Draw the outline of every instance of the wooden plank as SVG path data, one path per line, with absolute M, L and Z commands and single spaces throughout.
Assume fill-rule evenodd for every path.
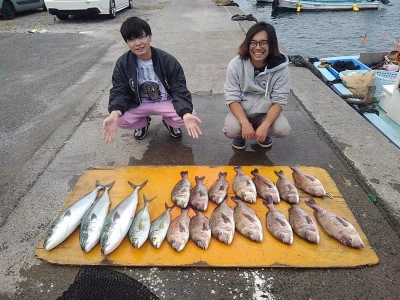
M 140 249 L 135 249 L 126 237 L 118 248 L 107 256 L 102 256 L 99 244 L 88 253 L 81 251 L 79 243 L 79 228 L 59 246 L 49 251 L 43 250 L 43 238 L 35 252 L 37 257 L 51 263 L 67 265 L 149 266 L 246 267 L 301 267 L 310 268 L 353 267 L 377 264 L 379 260 L 331 177 L 324 169 L 313 167 L 300 167 L 300 169 L 320 179 L 326 190 L 333 198 L 314 198 L 319 205 L 350 221 L 359 233 L 366 246 L 362 249 L 353 249 L 345 246 L 329 236 L 319 226 L 321 237 L 320 244 L 316 245 L 307 242 L 295 235 L 293 245 L 285 245 L 274 238 L 267 230 L 265 224 L 267 210 L 259 197 L 255 204 L 248 204 L 253 208 L 263 225 L 264 240 L 260 243 L 251 242 L 236 231 L 232 244 L 227 246 L 212 237 L 208 250 L 202 250 L 190 240 L 184 249 L 179 253 L 172 249 L 165 239 L 159 250 L 153 248 L 148 240 Z M 232 187 L 233 178 L 236 174 L 232 166 L 217 166 L 213 167 L 203 166 L 137 166 L 131 167 L 100 168 L 86 171 L 81 177 L 65 203 L 63 209 L 93 189 L 96 180 L 103 184 L 116 181 L 110 192 L 111 210 L 133 190 L 128 184 L 127 180 L 140 185 L 144 180 L 148 180 L 147 185 L 139 191 L 140 200 L 137 211 L 143 206 L 143 193 L 147 198 L 158 197 L 150 203 L 149 208 L 152 220 L 165 211 L 165 201 L 170 207 L 172 203 L 170 194 L 176 183 L 181 179 L 180 171 L 188 171 L 192 187 L 195 185 L 195 176 L 206 177 L 203 183 L 209 188 L 218 177 L 219 172 L 227 172 L 229 204 L 232 208 L 236 206 L 230 198 L 234 193 Z M 290 167 L 284 166 L 242 166 L 243 171 L 252 178 L 251 170 L 258 168 L 260 174 L 276 182 L 278 178 L 273 171 L 283 170 L 287 179 L 292 180 Z M 299 190 L 301 199 L 299 205 L 311 215 L 314 211 L 303 202 L 311 197 Z M 288 204 L 282 201 L 274 206 L 288 217 Z M 216 205 L 211 201 L 205 215 L 209 218 Z M 176 207 L 171 210 L 172 220 L 180 213 L 180 208 Z M 190 216 L 195 215 L 191 209 Z

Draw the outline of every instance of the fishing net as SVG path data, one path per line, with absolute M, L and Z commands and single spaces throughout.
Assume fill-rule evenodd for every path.
M 84 266 L 79 271 L 72 285 L 63 294 L 58 300 L 90 300 L 94 299 L 111 300 L 130 300 L 135 299 L 142 300 L 147 300 L 160 299 L 156 295 L 151 292 L 148 288 L 136 280 L 124 274 L 103 267 L 95 266 Z

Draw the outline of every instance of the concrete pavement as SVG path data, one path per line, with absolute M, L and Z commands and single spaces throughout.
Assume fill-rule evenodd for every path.
M 181 299 L 196 297 L 200 299 L 256 299 L 325 298 L 370 299 L 379 298 L 394 299 L 400 297 L 399 289 L 394 280 L 400 266 L 396 253 L 400 252 L 399 230 L 400 202 L 399 150 L 394 146 L 308 70 L 291 66 L 292 96 L 284 111 L 293 129 L 289 138 L 275 139 L 272 149 L 266 151 L 250 144 L 245 151 L 234 151 L 221 131 L 227 109 L 224 105 L 223 85 L 227 63 L 234 56 L 245 32 L 254 23 L 247 21 L 234 22 L 230 19 L 233 14 L 244 14 L 239 8 L 230 6 L 216 6 L 212 0 L 172 0 L 154 14 L 146 15 L 153 30 L 153 45 L 164 49 L 176 56 L 184 68 L 189 88 L 192 92 L 196 110 L 203 123 L 202 127 L 204 135 L 197 141 L 185 135 L 179 143 L 170 138 L 159 118 L 153 118 L 148 136 L 143 141 L 135 141 L 131 132 L 119 130 L 115 143 L 105 145 L 101 139 L 101 123 L 107 113 L 108 90 L 104 91 L 96 105 L 88 110 L 82 122 L 54 155 L 1 229 L 0 296 L 12 299 L 55 299 L 71 284 L 79 268 L 53 265 L 34 258 L 34 250 L 54 217 L 79 178 L 87 169 L 103 166 L 150 165 L 283 165 L 296 164 L 325 168 L 331 175 L 380 259 L 379 266 L 342 270 L 247 269 L 169 268 L 122 268 L 116 269 L 138 279 L 160 298 Z M 103 59 L 115 60 L 128 48 L 117 42 Z M 369 201 L 366 194 L 373 194 L 378 198 L 376 207 Z M 44 145 L 43 154 L 51 145 Z

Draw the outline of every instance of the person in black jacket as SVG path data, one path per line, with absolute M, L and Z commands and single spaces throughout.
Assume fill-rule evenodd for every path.
M 152 39 L 151 28 L 146 21 L 137 17 L 130 17 L 122 23 L 120 33 L 130 49 L 117 60 L 112 77 L 112 87 L 110 91 L 108 110 L 110 114 L 103 122 L 103 140 L 108 143 L 114 139 L 117 127 L 134 130 L 134 136 L 137 141 L 146 137 L 152 115 L 163 115 L 162 121 L 172 137 L 177 138 L 183 137 L 180 127 L 185 126 L 189 135 L 197 139 L 202 133 L 198 125 L 202 121 L 197 117 L 193 107 L 191 94 L 187 88 L 183 69 L 179 62 L 170 54 L 160 49 L 150 46 Z

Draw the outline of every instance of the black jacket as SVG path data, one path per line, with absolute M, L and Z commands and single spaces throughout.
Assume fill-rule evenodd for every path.
M 155 72 L 168 93 L 173 99 L 173 105 L 177 113 L 181 117 L 187 113 L 192 113 L 193 109 L 191 94 L 187 88 L 184 72 L 179 62 L 170 54 L 158 48 L 151 47 L 153 65 Z M 117 59 L 112 78 L 112 87 L 110 93 L 108 110 L 110 113 L 114 110 L 119 110 L 123 113 L 130 109 L 137 108 L 140 104 L 139 88 L 137 76 L 137 58 L 130 50 Z

